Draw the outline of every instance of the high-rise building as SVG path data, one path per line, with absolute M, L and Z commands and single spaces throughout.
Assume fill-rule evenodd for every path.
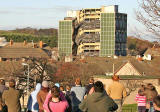
M 62 56 L 62 54 L 66 55 L 71 54 L 77 55 L 98 56 L 104 57 L 107 56 L 120 55 L 125 56 L 126 54 L 127 33 L 127 14 L 121 13 L 118 12 L 118 7 L 119 6 L 116 5 L 112 6 L 103 6 L 100 8 L 96 8 L 84 9 L 77 11 L 69 11 L 67 12 L 67 16 L 64 20 L 59 22 L 59 29 L 58 46 L 59 52 Z M 69 39 L 70 37 L 70 44 L 66 45 L 64 41 L 67 39 L 65 38 Z M 70 26 L 63 25 L 69 21 L 70 22 Z M 70 32 L 66 32 L 66 30 L 68 31 L 69 29 L 70 27 Z M 66 51 L 70 51 L 68 52 L 66 54 Z

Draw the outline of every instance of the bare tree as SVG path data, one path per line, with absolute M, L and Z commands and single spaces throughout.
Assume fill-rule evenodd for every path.
M 137 11 L 136 12 L 136 19 L 140 22 L 146 27 L 148 31 L 152 33 L 156 36 L 159 37 L 160 35 L 160 0 L 141 0 L 139 1 L 139 5 L 140 9 Z

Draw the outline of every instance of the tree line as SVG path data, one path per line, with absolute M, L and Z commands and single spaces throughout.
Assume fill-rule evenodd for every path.
M 25 30 L 19 31 L 20 30 L 15 30 L 13 31 L 0 31 L 0 37 L 5 37 L 8 42 L 11 40 L 13 40 L 15 42 L 23 42 L 25 40 L 28 42 L 33 42 L 31 41 L 35 42 L 39 42 L 41 40 L 49 46 L 52 47 L 57 47 L 57 41 L 58 37 L 57 39 L 57 34 L 55 33 L 51 33 L 53 32 L 49 33 L 45 34 L 46 33 L 39 33 L 42 31 L 40 30 L 38 34 L 34 34 L 33 31 L 31 30 L 32 33 L 30 33 L 29 34 L 29 30 L 25 32 Z M 47 32 L 46 29 L 45 32 Z

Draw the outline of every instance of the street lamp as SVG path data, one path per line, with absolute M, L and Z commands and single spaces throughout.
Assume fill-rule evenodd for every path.
M 22 63 L 23 66 L 28 66 L 28 70 L 27 81 L 27 99 L 29 96 L 29 64 L 25 63 Z

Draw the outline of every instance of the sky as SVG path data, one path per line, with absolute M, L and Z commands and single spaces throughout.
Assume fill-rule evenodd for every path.
M 119 5 L 119 12 L 128 14 L 128 33 L 129 35 L 133 33 L 135 29 L 135 27 L 139 27 L 143 26 L 135 19 L 135 12 L 138 8 L 138 4 L 137 0 L 0 0 L 0 30 L 8 30 L 18 28 L 30 27 L 37 28 L 58 28 L 59 20 L 63 20 L 67 13 L 67 10 L 76 10 L 84 8 L 99 8 L 104 5 L 106 6 L 109 5 Z

